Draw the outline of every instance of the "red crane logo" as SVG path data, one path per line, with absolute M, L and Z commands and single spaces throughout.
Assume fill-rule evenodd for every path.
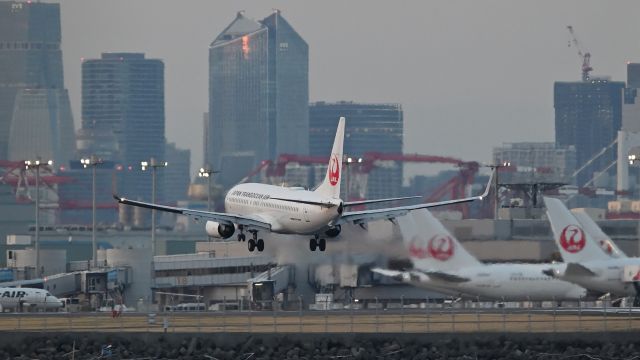
M 329 165 L 329 181 L 332 186 L 334 186 L 338 184 L 340 176 L 340 167 L 337 154 L 333 154 Z
M 575 225 L 567 225 L 563 230 L 560 237 L 560 243 L 563 248 L 570 253 L 576 253 L 582 250 L 585 246 L 586 242 L 585 235 L 582 229 Z
M 599 243 L 602 249 L 609 255 L 613 255 L 613 247 L 609 240 L 600 240 Z
M 448 260 L 454 253 L 454 241 L 450 236 L 438 234 L 427 241 L 423 238 L 416 235 L 412 239 L 409 246 L 409 253 L 412 258 L 424 259 L 430 257 L 442 261 Z
M 445 235 L 435 235 L 429 240 L 428 245 L 428 249 L 429 253 L 432 257 L 441 261 L 445 261 L 449 259 L 453 255 L 454 251 L 454 243 L 453 239 L 449 236 Z

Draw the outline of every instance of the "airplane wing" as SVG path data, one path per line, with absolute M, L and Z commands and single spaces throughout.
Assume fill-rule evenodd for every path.
M 590 269 L 583 265 L 578 263 L 568 263 L 566 269 L 564 273 L 564 276 L 578 277 L 590 277 L 598 275 Z
M 344 223 L 351 223 L 361 225 L 371 221 L 386 219 L 391 220 L 404 215 L 413 210 L 435 207 L 463 203 L 484 199 L 488 194 L 491 188 L 494 173 L 492 173 L 485 190 L 482 195 L 459 199 L 448 200 L 437 202 L 428 203 L 404 206 L 388 208 L 348 212 L 344 212 L 343 215 L 332 225 L 336 225 Z
M 271 224 L 257 217 L 251 217 L 227 213 L 223 213 L 197 210 L 167 206 L 132 200 L 113 195 L 118 202 L 123 204 L 162 211 L 185 215 L 193 218 L 197 220 L 201 219 L 214 221 L 228 225 L 242 225 L 251 228 L 270 231 L 271 229 Z

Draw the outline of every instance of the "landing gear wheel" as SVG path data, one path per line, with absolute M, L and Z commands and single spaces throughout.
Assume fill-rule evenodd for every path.
M 317 242 L 315 238 L 311 238 L 309 241 L 309 248 L 311 251 L 315 251 L 317 246 Z
M 240 243 L 240 241 L 244 241 L 246 240 L 246 236 L 243 234 L 238 234 L 237 238 Z
M 322 238 L 320 238 L 318 242 L 318 247 L 320 251 L 324 252 L 326 248 L 326 239 Z
M 261 252 L 264 250 L 264 243 L 263 239 L 258 239 L 256 246 L 258 251 Z
M 248 242 L 248 250 L 251 252 L 253 252 L 256 247 L 256 241 L 254 239 L 250 239 Z

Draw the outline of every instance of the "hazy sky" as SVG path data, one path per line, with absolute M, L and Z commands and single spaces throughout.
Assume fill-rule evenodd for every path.
M 504 142 L 527 141 L 554 141 L 553 82 L 559 80 L 571 81 L 580 79 L 580 60 L 575 49 L 568 46 L 569 36 L 566 26 L 573 25 L 578 36 L 591 53 L 595 75 L 610 75 L 615 80 L 626 80 L 626 61 L 640 61 L 640 1 L 558 1 L 471 0 L 415 1 L 268 1 L 62 0 L 61 5 L 65 83 L 70 92 L 76 127 L 80 124 L 81 58 L 99 58 L 101 52 L 120 51 L 144 52 L 148 57 L 161 59 L 165 62 L 166 134 L 168 140 L 192 151 L 192 169 L 202 164 L 202 113 L 208 110 L 208 44 L 234 19 L 237 10 L 245 10 L 248 17 L 262 20 L 276 7 L 310 46 L 310 100 L 377 102 L 397 102 L 403 105 L 405 120 L 405 152 L 455 156 L 466 160 L 491 161 L 491 148 Z

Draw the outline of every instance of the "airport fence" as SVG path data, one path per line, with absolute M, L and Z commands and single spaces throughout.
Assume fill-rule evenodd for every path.
M 349 304 L 338 310 L 326 303 L 323 309 L 309 310 L 304 308 L 301 301 L 297 310 L 282 311 L 275 308 L 263 311 L 240 310 L 236 311 L 165 312 L 151 313 L 132 312 L 114 313 L 6 313 L 0 315 L 0 331 L 43 332 L 154 332 L 189 333 L 459 333 L 464 332 L 505 333 L 615 332 L 640 330 L 640 308 L 627 307 L 611 307 L 606 301 L 599 306 L 580 304 L 576 306 L 545 306 L 509 307 L 506 303 L 434 304 L 427 300 L 423 305 L 409 304 L 394 308 L 374 307 L 363 309 L 355 303 Z

